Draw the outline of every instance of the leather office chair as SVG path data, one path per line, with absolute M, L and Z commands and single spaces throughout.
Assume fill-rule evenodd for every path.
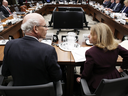
M 81 83 L 82 91 L 81 89 L 82 93 L 81 91 L 82 96 L 84 95 L 85 96 L 128 96 L 128 76 L 123 77 L 114 79 L 103 79 L 94 93 L 91 93 L 87 84 L 86 80 L 85 79 L 81 79 Z
M 9 82 L 8 86 L 4 86 L 0 85 L 0 91 L 1 91 L 3 96 L 62 96 L 62 92 L 63 94 L 62 89 L 61 82 L 59 81 L 55 83 L 51 82 L 46 84 L 39 85 L 25 86 L 12 86 L 13 82 Z

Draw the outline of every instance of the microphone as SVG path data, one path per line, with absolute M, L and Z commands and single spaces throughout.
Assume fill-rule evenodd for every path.
M 8 18 L 3 15 L 1 16 L 5 18 L 4 19 L 10 20 Z M 6 23 L 8 24 L 6 25 L 11 25 L 11 21 L 10 21 Z

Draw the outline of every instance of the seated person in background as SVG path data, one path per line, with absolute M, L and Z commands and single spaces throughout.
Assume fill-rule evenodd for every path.
M 111 4 L 110 0 L 104 0 L 103 3 L 104 8 L 105 7 L 109 7 Z
M 0 8 L 0 11 L 2 11 L 5 17 L 8 17 L 12 14 L 10 9 L 8 7 L 8 1 L 4 0 L 3 0 L 2 5 Z
M 18 3 L 21 5 L 19 6 L 23 5 L 23 0 L 18 0 Z
M 45 38 L 48 29 L 46 25 L 46 23 L 42 15 L 36 13 L 32 13 L 27 15 L 26 15 L 23 20 L 21 27 L 22 30 L 25 34 L 25 36 L 21 38 L 11 40 L 8 42 L 7 43 L 4 50 L 4 56 L 2 70 L 2 75 L 5 76 L 9 76 L 11 75 L 13 79 L 13 85 L 15 86 L 19 86 L 36 85 L 43 84 L 60 80 L 62 77 L 62 72 L 57 62 L 57 54 L 54 47 L 51 46 L 47 44 L 39 42 L 38 39 L 41 38 Z
M 121 10 L 120 12 L 122 13 L 126 13 L 125 17 L 126 16 L 128 16 L 128 0 L 125 0 L 124 2 L 124 6 Z
M 111 0 L 111 5 L 107 8 L 113 9 L 113 7 L 114 7 L 116 3 L 115 4 L 115 0 Z
M 122 69 L 128 68 L 128 50 L 119 45 L 118 44 L 119 41 L 115 40 L 113 36 L 113 34 L 110 28 L 106 24 L 102 23 L 99 23 L 91 27 L 91 31 L 89 36 L 89 40 L 91 44 L 92 42 L 94 46 L 90 48 L 90 49 L 86 51 L 85 56 L 86 56 L 86 60 L 84 64 L 84 68 L 82 72 L 81 77 L 77 77 L 77 82 L 81 82 L 80 81 L 81 78 L 85 78 L 88 84 L 91 91 L 94 92 L 95 90 L 98 86 L 101 80 L 105 78 L 108 79 L 119 78 L 120 76 L 119 72 L 120 72 L 124 71 Z M 123 61 L 121 66 L 118 71 L 116 68 L 116 64 L 118 57 L 119 54 L 123 59 Z
M 114 9 L 112 8 L 116 5 L 115 0 L 111 0 L 111 5 L 108 7 L 104 9 L 110 11 L 112 9 Z
M 116 2 L 115 6 L 109 11 L 114 12 L 120 12 L 120 11 L 122 7 L 121 2 L 120 4 L 120 0 L 116 0 Z

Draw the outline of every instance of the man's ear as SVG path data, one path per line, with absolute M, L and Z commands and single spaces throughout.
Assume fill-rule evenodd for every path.
M 35 26 L 34 25 L 33 30 L 36 34 L 38 33 L 38 29 L 37 26 Z

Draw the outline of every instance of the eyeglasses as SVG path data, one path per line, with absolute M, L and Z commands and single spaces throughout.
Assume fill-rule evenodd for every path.
M 42 27 L 48 28 L 48 26 L 47 25 L 41 26 L 43 25 L 37 25 L 38 28 L 39 26 Z

